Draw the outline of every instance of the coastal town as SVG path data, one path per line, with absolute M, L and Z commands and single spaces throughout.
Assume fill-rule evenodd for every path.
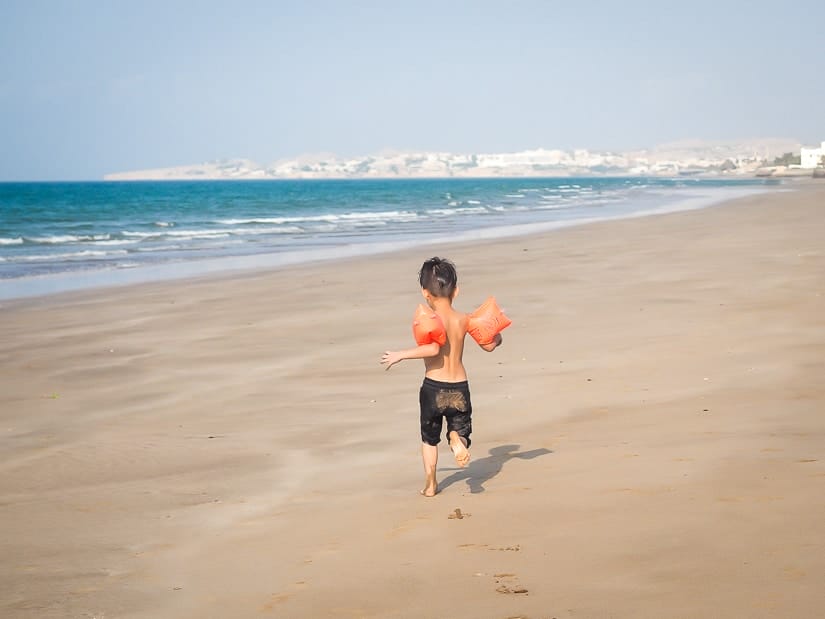
M 806 147 L 791 139 L 757 139 L 733 143 L 692 140 L 665 144 L 649 149 L 619 152 L 582 149 L 567 150 L 538 148 L 516 152 L 459 154 L 444 152 L 387 151 L 373 155 L 348 157 L 326 154 L 305 155 L 264 164 L 246 159 L 229 159 L 195 164 L 106 174 L 104 180 L 219 180 L 242 179 L 302 179 L 482 177 L 555 177 L 604 175 L 619 176 L 818 176 L 824 172 L 825 141 L 815 147 Z

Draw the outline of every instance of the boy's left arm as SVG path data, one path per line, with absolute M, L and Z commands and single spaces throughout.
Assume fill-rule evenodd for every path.
M 385 370 L 389 370 L 394 364 L 407 359 L 421 359 L 436 356 L 440 350 L 439 344 L 435 342 L 420 345 L 415 348 L 398 351 L 386 351 L 382 357 L 380 363 L 386 366 Z

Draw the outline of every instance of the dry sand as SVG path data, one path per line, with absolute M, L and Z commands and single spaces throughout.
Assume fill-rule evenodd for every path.
M 458 618 L 821 617 L 825 601 L 825 185 L 808 184 L 699 211 L 597 224 L 536 236 L 411 252 L 218 279 L 172 282 L 13 302 L 0 305 L 0 617 L 449 617 Z M 377 361 L 384 349 L 410 345 L 410 318 L 420 298 L 415 279 L 421 260 L 434 254 L 450 256 L 458 265 L 462 291 L 456 306 L 469 310 L 493 293 L 514 321 L 501 348 L 490 355 L 472 347 L 466 355 L 475 409 L 473 463 L 457 470 L 442 443 L 439 496 L 422 499 L 417 410 L 421 363 L 407 361 L 385 373 Z

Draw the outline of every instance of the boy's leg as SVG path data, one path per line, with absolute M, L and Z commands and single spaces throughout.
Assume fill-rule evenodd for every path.
M 469 448 L 470 444 L 470 436 L 472 432 L 472 406 L 470 398 L 469 387 L 465 384 L 460 391 L 461 399 L 458 406 L 446 416 L 447 422 L 447 432 L 450 448 L 454 455 L 456 463 L 459 467 L 465 467 L 469 464 L 470 458 Z
M 451 430 L 448 435 L 450 448 L 454 455 L 456 463 L 460 467 L 465 467 L 469 464 L 470 458 L 470 454 L 468 448 L 468 443 L 466 439 L 462 437 L 455 430 Z
M 420 405 L 420 417 L 422 448 L 422 456 L 425 474 L 425 485 L 421 492 L 423 496 L 432 497 L 437 493 L 436 471 L 438 456 L 438 447 L 443 425 L 443 416 L 436 405 L 435 399 L 438 389 L 429 380 L 425 378 L 421 388 L 419 397 Z
M 425 473 L 425 487 L 421 490 L 421 494 L 427 497 L 433 497 L 437 492 L 436 472 L 438 456 L 438 447 L 422 442 L 422 455 Z

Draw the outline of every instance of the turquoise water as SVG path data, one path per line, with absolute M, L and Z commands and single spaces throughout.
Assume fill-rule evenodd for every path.
M 370 253 L 417 245 L 440 238 L 473 239 L 524 233 L 583 222 L 700 207 L 736 195 L 765 189 L 772 182 L 760 179 L 728 180 L 637 178 L 568 178 L 560 179 L 456 179 L 168 182 L 0 183 L 0 297 L 6 298 L 93 286 L 195 274 L 230 268 L 251 268 Z

